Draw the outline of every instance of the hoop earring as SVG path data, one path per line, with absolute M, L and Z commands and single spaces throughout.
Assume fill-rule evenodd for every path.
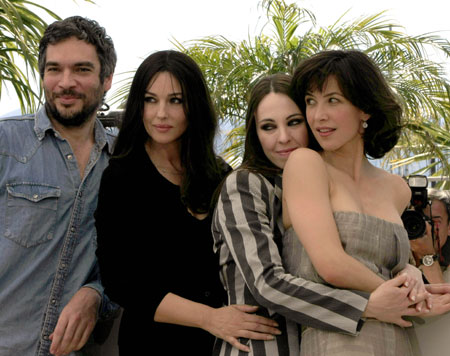
M 362 126 L 365 130 L 368 126 L 368 125 L 367 121 L 363 121 L 362 124 Z

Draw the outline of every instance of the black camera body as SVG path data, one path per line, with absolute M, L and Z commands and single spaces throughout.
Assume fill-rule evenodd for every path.
M 408 184 L 411 190 L 412 194 L 410 205 L 403 213 L 401 217 L 405 228 L 408 234 L 408 239 L 413 240 L 421 237 L 426 234 L 426 230 L 427 222 L 432 225 L 434 222 L 423 213 L 423 209 L 430 205 L 428 198 L 427 191 L 428 181 L 426 176 L 420 175 L 413 175 L 408 178 Z

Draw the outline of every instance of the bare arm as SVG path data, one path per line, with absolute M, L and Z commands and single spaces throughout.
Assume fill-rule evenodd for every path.
M 101 301 L 101 295 L 95 290 L 88 287 L 83 287 L 76 293 L 62 311 L 54 331 L 50 336 L 52 342 L 50 352 L 54 355 L 59 356 L 68 354 L 73 351 L 81 349 L 87 341 L 96 323 L 98 309 Z
M 230 295 L 245 297 L 247 292 L 261 306 L 266 308 L 300 324 L 326 330 L 354 334 L 359 331 L 360 319 L 367 304 L 368 294 L 339 289 L 306 280 L 288 273 L 284 268 L 276 241 L 278 230 L 275 222 L 280 212 L 270 210 L 279 199 L 274 197 L 274 185 L 261 175 L 244 170 L 238 170 L 228 176 L 223 186 L 213 220 L 213 232 L 216 248 L 218 248 L 226 266 L 223 271 Z M 248 291 L 235 289 L 244 282 Z
M 203 304 L 194 302 L 171 293 L 165 296 L 156 310 L 154 317 L 155 322 L 167 323 L 200 328 L 219 338 L 223 339 L 240 350 L 246 351 L 250 351 L 248 347 L 238 342 L 239 337 L 260 340 L 269 340 L 273 339 L 273 335 L 281 334 L 277 328 L 277 323 L 269 319 L 253 314 L 258 308 L 253 306 L 237 305 L 219 308 L 213 308 Z
M 307 149 L 301 149 L 292 153 L 286 164 L 283 175 L 283 196 L 285 200 L 287 209 L 283 213 L 287 213 L 292 225 L 308 254 L 316 270 L 323 279 L 336 287 L 347 288 L 371 292 L 383 283 L 383 279 L 345 252 L 342 246 L 334 218 L 329 193 L 329 185 L 328 172 L 322 159 L 318 153 Z
M 370 296 L 369 302 L 363 316 L 370 318 L 375 318 L 381 321 L 397 324 L 402 327 L 412 326 L 412 323 L 403 319 L 402 316 L 419 316 L 431 312 L 428 308 L 421 310 L 414 308 L 416 301 L 411 301 L 409 297 L 411 292 L 415 287 L 417 280 L 411 278 L 405 273 L 403 273 L 398 275 L 394 278 L 385 282 L 374 291 Z M 417 299 L 417 301 L 422 301 L 423 295 L 420 295 Z

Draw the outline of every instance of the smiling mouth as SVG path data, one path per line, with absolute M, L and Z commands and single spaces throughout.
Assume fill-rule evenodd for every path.
M 62 105 L 70 105 L 76 102 L 79 98 L 80 97 L 70 96 L 60 96 L 58 97 L 57 97 L 59 101 Z
M 296 149 L 298 148 L 296 147 L 295 148 L 287 149 L 278 151 L 276 152 L 280 155 L 288 155 Z
M 173 126 L 167 125 L 154 125 L 154 127 L 156 131 L 164 133 L 165 132 L 169 131 L 172 127 Z
M 336 130 L 332 128 L 318 128 L 320 129 L 316 129 L 316 130 L 320 136 L 327 136 L 334 132 Z
M 63 90 L 55 94 L 55 96 L 58 98 L 82 98 L 83 96 L 84 95 L 73 90 Z
M 59 100 L 59 102 L 63 105 L 70 105 L 74 103 L 76 101 L 83 98 L 83 95 L 77 93 L 73 91 L 62 91 L 64 92 L 56 93 L 54 97 L 54 98 Z

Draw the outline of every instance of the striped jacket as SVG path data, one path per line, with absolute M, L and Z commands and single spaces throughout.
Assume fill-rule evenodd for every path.
M 272 183 L 262 175 L 241 169 L 231 173 L 224 182 L 214 214 L 212 226 L 215 250 L 220 255 L 221 278 L 228 295 L 228 304 L 245 304 L 261 306 L 257 314 L 272 318 L 277 321 L 282 334 L 271 341 L 247 340 L 241 338 L 240 342 L 249 345 L 252 351 L 248 354 L 241 352 L 224 341 L 217 340 L 213 355 L 228 356 L 243 355 L 272 356 L 299 355 L 300 333 L 300 324 L 326 330 L 356 335 L 362 324 L 361 317 L 368 301 L 368 294 L 332 288 L 328 286 L 316 283 L 288 274 L 283 267 L 282 254 L 282 240 L 284 231 L 281 219 L 281 177 L 276 177 Z

